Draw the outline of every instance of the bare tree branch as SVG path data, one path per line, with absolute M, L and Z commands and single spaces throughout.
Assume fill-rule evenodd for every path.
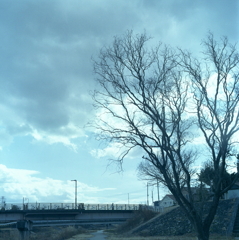
M 170 190 L 178 203 L 183 209 L 194 226 L 198 233 L 198 239 L 208 240 L 209 236 L 209 230 L 217 209 L 220 198 L 232 185 L 236 180 L 224 189 L 222 187 L 222 180 L 225 172 L 228 153 L 235 143 L 234 136 L 239 129 L 239 73 L 238 69 L 239 57 L 236 46 L 229 44 L 228 39 L 223 37 L 218 44 L 211 32 L 203 43 L 204 50 L 203 57 L 200 61 L 194 58 L 191 53 L 180 49 L 175 50 L 168 46 L 159 45 L 151 49 L 147 46 L 150 39 L 146 34 L 134 35 L 132 31 L 128 31 L 123 37 L 115 37 L 112 45 L 101 50 L 98 59 L 94 61 L 94 68 L 100 88 L 95 90 L 93 96 L 97 110 L 99 114 L 94 125 L 101 139 L 121 144 L 122 152 L 117 159 L 120 164 L 132 149 L 139 147 L 144 153 L 144 161 L 138 166 L 142 176 L 148 180 L 159 180 Z M 203 135 L 214 169 L 217 173 L 213 179 L 212 205 L 208 214 L 204 215 L 198 210 L 194 195 L 195 169 L 193 165 L 197 157 L 197 147 L 194 143 L 195 135 Z

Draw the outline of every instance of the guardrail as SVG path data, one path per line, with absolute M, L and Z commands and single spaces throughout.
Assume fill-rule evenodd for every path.
M 140 206 L 141 205 L 135 204 L 90 204 L 78 203 L 76 207 L 74 203 L 39 203 L 35 202 L 37 203 L 26 203 L 22 204 L 14 203 L 8 203 L 1 207 L 0 212 L 2 211 L 11 210 L 72 210 L 76 209 L 81 210 L 138 210 Z
M 12 227 L 16 227 L 17 222 L 9 222 L 7 223 L 0 223 L 0 230 L 1 228 Z

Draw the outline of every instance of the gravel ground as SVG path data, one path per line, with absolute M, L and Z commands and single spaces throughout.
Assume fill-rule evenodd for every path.
M 148 237 L 132 236 L 126 237 L 122 236 L 118 236 L 111 233 L 104 233 L 103 230 L 98 230 L 100 231 L 84 234 L 80 234 L 66 240 L 193 240 L 198 239 L 194 236 L 187 235 L 181 236 L 156 236 Z M 237 239 L 237 238 L 221 236 L 217 235 L 212 235 L 210 239 L 213 240 L 233 240 Z
M 89 233 L 85 234 L 80 234 L 76 235 L 71 238 L 67 239 L 68 240 L 89 240 L 93 235 Z
M 93 232 L 90 234 L 91 233 L 85 234 L 79 234 L 73 237 L 68 239 L 69 240 L 106 240 L 106 236 L 103 232 L 103 230 L 98 230 L 97 232 Z

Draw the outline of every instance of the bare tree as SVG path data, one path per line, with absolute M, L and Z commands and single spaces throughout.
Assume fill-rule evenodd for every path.
M 112 45 L 101 50 L 98 59 L 94 61 L 94 68 L 100 87 L 94 91 L 93 97 L 99 114 L 94 124 L 101 139 L 110 141 L 121 145 L 121 153 L 116 160 L 121 164 L 128 153 L 135 148 L 144 152 L 145 172 L 153 178 L 158 179 L 166 185 L 188 217 L 197 232 L 198 239 L 203 240 L 209 239 L 209 230 L 217 209 L 220 197 L 231 185 L 224 189 L 220 189 L 223 173 L 226 163 L 226 154 L 234 146 L 233 137 L 238 130 L 238 119 L 239 83 L 238 64 L 239 60 L 236 47 L 229 44 L 225 37 L 222 41 L 221 45 L 217 44 L 210 33 L 204 44 L 205 48 L 204 57 L 201 62 L 193 58 L 189 51 L 175 50 L 170 47 L 160 44 L 153 48 L 148 47 L 149 39 L 146 34 L 136 35 L 129 31 L 122 37 L 115 37 Z M 216 172 L 220 172 L 213 181 L 215 190 L 209 212 L 203 215 L 198 210 L 194 200 L 192 188 L 194 179 L 195 169 L 193 165 L 198 155 L 197 146 L 193 143 L 198 135 L 204 137 L 204 141 Z M 183 192 L 187 188 L 187 198 Z

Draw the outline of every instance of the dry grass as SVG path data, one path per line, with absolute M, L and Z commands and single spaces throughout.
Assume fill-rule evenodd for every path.
M 19 239 L 19 234 L 17 229 L 13 229 L 9 230 L 1 230 L 0 233 L 0 240 L 15 240 Z
M 195 236 L 190 235 L 174 236 L 158 236 L 148 237 L 130 236 L 122 236 L 118 235 L 118 236 L 113 234 L 107 233 L 107 240 L 195 240 L 198 238 Z M 212 235 L 210 238 L 210 240 L 234 240 L 236 239 L 232 237 L 220 236 L 216 235 Z
M 158 214 L 150 210 L 144 209 L 142 209 L 136 212 L 135 213 L 133 217 L 129 219 L 124 223 L 118 226 L 118 228 L 114 231 L 119 234 L 123 234 L 130 231 L 131 230 L 144 223 L 148 221 L 157 215 Z
M 91 235 L 92 231 L 86 231 L 81 229 L 77 231 L 77 230 L 72 227 L 69 227 L 59 230 L 51 228 L 45 229 L 41 229 L 44 231 L 33 234 L 31 234 L 30 240 L 87 240 L 89 239 L 93 236 Z M 196 240 L 197 238 L 191 234 L 179 236 L 157 236 L 149 237 L 129 236 L 125 236 L 120 234 L 116 234 L 112 231 L 108 231 L 104 233 L 107 237 L 107 240 Z M 0 234 L 0 240 L 18 240 L 19 238 L 19 234 L 17 230 L 13 230 L 9 231 L 1 231 Z M 209 240 L 235 240 L 235 238 L 231 237 L 212 235 Z
M 85 230 L 86 229 L 80 228 L 76 229 L 76 228 L 70 226 L 70 227 L 59 228 L 57 229 L 52 227 L 40 228 L 39 227 L 38 231 L 32 232 L 30 237 L 29 240 L 64 240 L 68 239 L 73 240 L 88 240 L 92 235 Z M 20 235 L 17 229 L 9 229 L 11 230 L 6 230 L 0 231 L 0 240 L 18 240 L 20 239 Z M 78 237 L 73 237 L 73 236 L 77 236 Z
M 91 233 L 97 230 L 91 231 L 87 231 L 82 228 L 76 229 L 73 227 L 68 227 L 57 229 L 49 227 L 50 228 L 41 228 L 39 232 L 32 233 L 29 240 L 86 240 L 90 239 L 93 235 Z M 180 236 L 160 236 L 144 237 L 118 234 L 112 230 L 108 230 L 103 233 L 107 236 L 106 239 L 109 240 L 195 240 L 197 239 L 195 235 L 191 234 L 184 235 Z M 0 240 L 16 240 L 20 239 L 18 231 L 19 230 L 13 229 L 10 231 L 0 231 Z M 209 240 L 235 240 L 235 238 L 231 237 L 215 235 L 211 235 Z
M 92 235 L 89 233 L 81 233 L 83 234 L 78 234 L 70 238 L 66 239 L 67 240 L 86 240 L 90 239 L 93 235 Z
M 70 238 L 78 234 L 82 234 L 86 233 L 86 230 L 82 228 L 77 228 L 70 226 L 69 227 L 59 228 L 58 229 L 50 227 L 51 228 L 45 228 L 47 229 L 43 230 L 43 227 L 41 231 L 34 233 L 31 234 L 30 239 L 31 240 L 52 240 L 61 240 Z

